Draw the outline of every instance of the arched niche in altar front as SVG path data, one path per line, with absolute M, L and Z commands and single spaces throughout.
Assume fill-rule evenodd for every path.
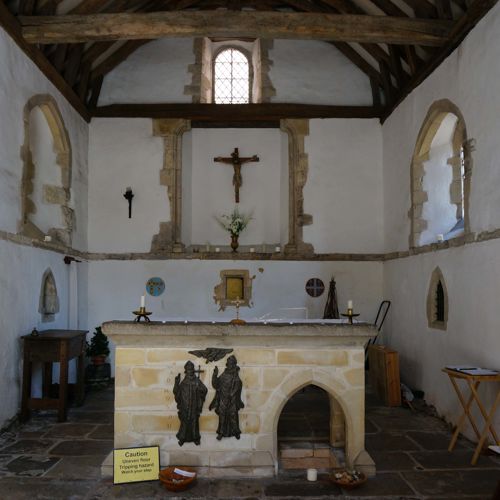
M 170 207 L 170 220 L 160 223 L 160 232 L 153 238 L 152 251 L 203 252 L 230 251 L 230 234 L 221 227 L 217 220 L 223 215 L 229 215 L 237 206 L 240 213 L 253 216 L 251 221 L 239 237 L 239 252 L 269 252 L 313 253 L 312 246 L 302 242 L 302 227 L 312 221 L 312 217 L 304 213 L 302 190 L 307 179 L 307 155 L 304 150 L 304 141 L 309 132 L 308 120 L 282 120 L 280 128 L 221 128 L 195 127 L 187 120 L 162 120 L 154 121 L 154 133 L 164 137 L 165 145 L 164 165 L 160 175 L 161 183 L 166 186 Z M 239 202 L 236 204 L 235 173 L 234 165 L 229 161 L 236 147 L 240 158 L 259 158 L 242 162 L 240 171 Z

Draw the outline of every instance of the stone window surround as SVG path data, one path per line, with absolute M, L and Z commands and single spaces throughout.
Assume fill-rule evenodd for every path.
M 160 184 L 167 187 L 167 193 L 170 204 L 170 221 L 160 222 L 159 233 L 152 237 L 151 254 L 163 254 L 167 252 L 181 253 L 185 251 L 185 246 L 182 242 L 181 228 L 182 224 L 182 137 L 185 132 L 191 130 L 191 121 L 183 119 L 153 119 L 153 135 L 164 137 L 164 156 L 163 167 L 160 173 Z M 280 129 L 288 135 L 289 170 L 289 187 L 288 242 L 284 248 L 284 252 L 288 254 L 309 256 L 314 254 L 314 249 L 312 245 L 303 241 L 303 226 L 312 224 L 313 220 L 312 215 L 304 213 L 304 202 L 303 189 L 307 181 L 308 169 L 308 156 L 305 152 L 305 138 L 309 133 L 309 119 L 283 119 L 280 123 Z
M 211 40 L 205 37 L 203 38 L 195 38 L 193 41 L 193 51 L 195 58 L 195 62 L 188 67 L 188 72 L 191 73 L 191 83 L 184 88 L 184 95 L 191 95 L 191 102 L 196 103 L 208 103 L 213 102 L 213 93 L 212 89 L 213 77 L 213 64 L 214 56 L 210 46 Z M 269 39 L 257 39 L 257 48 L 256 46 L 257 58 L 252 53 L 249 58 L 248 52 L 241 47 L 236 45 L 231 45 L 230 42 L 217 50 L 217 54 L 226 48 L 235 48 L 242 51 L 248 57 L 252 75 L 251 90 L 250 94 L 251 98 L 251 102 L 266 103 L 271 102 L 271 98 L 276 95 L 276 91 L 272 83 L 270 76 L 270 69 L 273 63 L 269 56 L 269 53 L 273 46 L 273 40 Z
M 24 108 L 23 114 L 24 130 L 24 142 L 20 151 L 23 167 L 21 190 L 21 220 L 19 226 L 19 234 L 35 239 L 44 241 L 45 233 L 32 222 L 30 215 L 36 213 L 37 208 L 31 197 L 34 188 L 33 181 L 36 167 L 33 161 L 30 145 L 30 115 L 32 110 L 38 107 L 42 112 L 47 122 L 53 138 L 53 146 L 56 157 L 56 162 L 61 170 L 61 186 L 43 185 L 44 197 L 48 203 L 60 205 L 63 219 L 63 228 L 53 227 L 46 233 L 58 242 L 70 247 L 74 225 L 74 210 L 70 207 L 72 167 L 72 152 L 68 133 L 63 121 L 62 116 L 56 101 L 50 94 L 39 94 L 30 98 Z
M 448 305 L 448 296 L 447 289 L 443 274 L 438 265 L 433 271 L 429 285 L 426 304 L 427 304 L 427 313 L 428 327 L 432 329 L 437 329 L 446 331 L 447 327 L 448 315 L 449 310 Z M 438 283 L 441 283 L 444 295 L 444 321 L 436 321 L 436 292 Z
M 410 249 L 419 246 L 419 239 L 421 234 L 427 227 L 427 222 L 423 217 L 423 205 L 428 199 L 427 192 L 423 190 L 424 163 L 429 160 L 429 155 L 433 139 L 445 117 L 451 113 L 458 118 L 452 140 L 453 156 L 446 161 L 452 168 L 452 181 L 450 185 L 450 201 L 457 206 L 456 213 L 457 221 L 461 219 L 464 213 L 464 236 L 470 232 L 469 211 L 469 204 L 471 176 L 473 162 L 471 154 L 474 148 L 474 141 L 467 138 L 465 122 L 462 114 L 457 106 L 447 99 L 443 99 L 434 102 L 429 109 L 419 132 L 411 163 L 411 207 L 409 213 L 411 224 L 409 243 Z M 465 172 L 463 182 L 463 200 L 462 197 L 462 182 L 461 178 L 462 152 Z

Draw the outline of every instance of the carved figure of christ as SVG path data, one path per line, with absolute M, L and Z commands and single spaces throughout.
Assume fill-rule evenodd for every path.
M 251 157 L 239 157 L 239 153 L 238 148 L 235 148 L 230 157 L 215 157 L 213 161 L 232 165 L 234 170 L 233 179 L 233 184 L 235 191 L 235 202 L 239 204 L 239 191 L 242 184 L 242 177 L 241 168 L 243 164 L 251 162 L 260 162 L 259 157 L 255 155 Z

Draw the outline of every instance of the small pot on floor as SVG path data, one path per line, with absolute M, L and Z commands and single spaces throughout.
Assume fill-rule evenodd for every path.
M 101 365 L 105 364 L 107 357 L 107 355 L 95 355 L 97 356 L 92 356 L 91 359 L 93 365 Z

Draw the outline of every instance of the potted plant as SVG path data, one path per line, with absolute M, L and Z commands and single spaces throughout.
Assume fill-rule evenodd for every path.
M 105 363 L 106 359 L 110 352 L 109 346 L 109 342 L 106 335 L 102 332 L 101 327 L 96 327 L 95 331 L 91 340 L 89 344 L 87 341 L 86 353 L 87 357 L 90 357 L 94 365 L 101 365 Z
M 239 234 L 245 229 L 249 222 L 252 218 L 251 214 L 244 214 L 240 213 L 237 207 L 228 215 L 224 214 L 220 218 L 216 217 L 217 221 L 222 228 L 230 233 L 231 237 L 231 247 L 234 253 L 236 252 L 239 245 L 238 240 Z

